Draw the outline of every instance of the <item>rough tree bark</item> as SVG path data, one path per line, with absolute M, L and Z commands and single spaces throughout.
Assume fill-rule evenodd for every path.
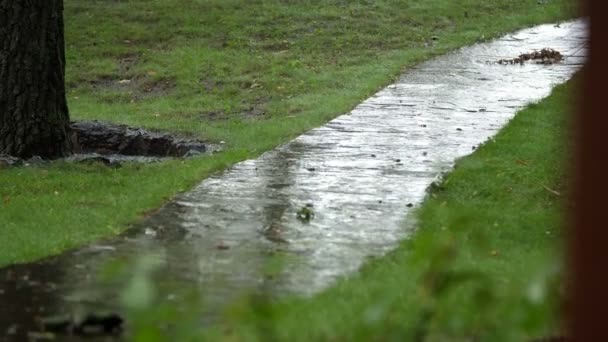
M 40 156 L 44 158 L 55 158 L 64 156 L 70 153 L 71 145 L 69 130 L 69 116 L 65 92 L 65 68 L 63 10 L 63 0 L 0 0 L 0 154 L 7 154 L 20 157 Z

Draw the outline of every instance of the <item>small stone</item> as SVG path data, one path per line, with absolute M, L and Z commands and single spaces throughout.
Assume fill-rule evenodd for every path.
M 409 208 L 413 207 L 414 205 L 412 203 L 408 203 L 406 206 Z
M 111 252 L 116 250 L 116 248 L 112 246 L 102 245 L 94 245 L 92 246 L 91 246 L 87 249 L 91 252 Z
M 216 249 L 221 250 L 226 250 L 230 249 L 230 246 L 222 242 L 221 242 L 216 245 Z
M 194 150 L 190 150 L 184 154 L 183 158 L 187 158 L 201 155 L 202 153 L 200 151 Z
M 102 315 L 94 314 L 89 314 L 80 322 L 76 322 L 75 331 L 77 333 L 84 336 L 89 336 L 113 334 L 113 335 L 121 333 L 123 329 L 124 318 L 116 314 L 106 314 Z
M 457 131 L 462 131 L 462 129 L 460 128 L 456 128 Z
M 37 165 L 41 165 L 47 162 L 39 156 L 34 156 L 25 161 L 24 165 L 26 166 Z
M 396 159 L 395 162 L 400 163 L 401 161 L 401 159 Z
M 427 152 L 423 152 L 422 154 L 423 156 L 427 156 L 428 153 Z
M 372 159 L 373 158 L 376 158 L 376 155 L 375 154 L 371 154 Z
M 23 164 L 23 160 L 19 159 L 20 158 L 15 158 L 11 156 L 5 155 L 0 154 L 0 167 L 18 166 Z
M 313 167 L 311 167 L 306 169 L 310 172 L 313 172 L 317 169 Z
M 32 332 L 28 332 L 28 334 L 29 340 L 36 341 L 50 341 L 55 340 L 55 334 L 48 332 L 36 332 L 30 331 Z
M 16 334 L 18 329 L 18 325 L 17 324 L 13 324 L 7 329 L 6 334 L 9 335 L 14 335 Z

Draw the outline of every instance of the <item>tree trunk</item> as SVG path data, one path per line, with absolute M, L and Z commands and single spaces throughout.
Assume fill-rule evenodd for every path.
M 69 118 L 65 90 L 65 68 L 63 10 L 63 0 L 0 0 L 0 154 L 7 154 L 25 158 L 33 156 L 40 156 L 44 158 L 57 158 L 71 153 L 71 141 L 69 131 Z

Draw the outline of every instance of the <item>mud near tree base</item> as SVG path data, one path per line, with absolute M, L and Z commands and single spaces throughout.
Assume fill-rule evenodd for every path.
M 216 152 L 222 150 L 218 145 L 176 136 L 168 133 L 153 132 L 143 129 L 129 126 L 96 121 L 84 121 L 82 122 L 72 122 L 70 126 L 73 144 L 73 154 L 60 160 L 68 162 L 83 163 L 99 162 L 108 166 L 118 167 L 125 162 L 147 163 L 161 161 L 168 158 L 189 157 Z M 0 154 L 0 167 L 39 165 L 48 162 L 37 156 L 26 160 Z
M 104 155 L 118 155 L 135 156 L 158 157 L 180 157 L 204 153 L 208 150 L 208 145 L 202 142 L 191 139 L 180 138 L 166 133 L 151 132 L 143 129 L 126 126 L 95 121 L 88 122 L 75 122 L 71 124 L 71 129 L 77 142 L 75 150 L 85 153 L 94 153 Z
M 586 22 L 576 21 L 559 25 L 545 25 L 517 32 L 497 41 L 461 49 L 413 68 L 397 82 L 374 95 L 350 112 L 254 160 L 248 160 L 204 181 L 190 192 L 180 195 L 142 223 L 119 238 L 31 264 L 8 267 L 0 272 L 0 330 L 18 334 L 31 329 L 34 317 L 63 313 L 99 311 L 121 312 L 120 295 L 132 285 L 129 276 L 140 268 L 128 266 L 124 275 L 100 281 L 96 275 L 108 265 L 129 265 L 144 255 L 158 262 L 159 268 L 153 280 L 157 296 L 156 306 L 164 304 L 194 305 L 214 313 L 242 295 L 252 293 L 273 296 L 289 294 L 309 295 L 321 290 L 339 278 L 357 270 L 368 257 L 379 256 L 392 249 L 412 232 L 414 224 L 411 213 L 424 199 L 427 187 L 442 174 L 450 170 L 457 158 L 467 155 L 497 132 L 525 105 L 549 95 L 552 87 L 569 79 L 585 62 L 587 37 Z M 500 65 L 491 62 L 550 47 L 562 54 L 563 60 L 553 64 Z M 202 295 L 200 304 L 180 294 L 179 289 L 198 289 Z

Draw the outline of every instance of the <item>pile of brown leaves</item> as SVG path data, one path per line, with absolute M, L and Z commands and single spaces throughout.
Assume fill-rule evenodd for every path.
M 497 62 L 499 64 L 524 64 L 524 62 L 531 60 L 539 64 L 553 64 L 562 61 L 564 57 L 560 52 L 550 48 L 544 48 L 543 50 L 526 53 L 522 54 L 515 58 L 511 59 L 502 59 Z

